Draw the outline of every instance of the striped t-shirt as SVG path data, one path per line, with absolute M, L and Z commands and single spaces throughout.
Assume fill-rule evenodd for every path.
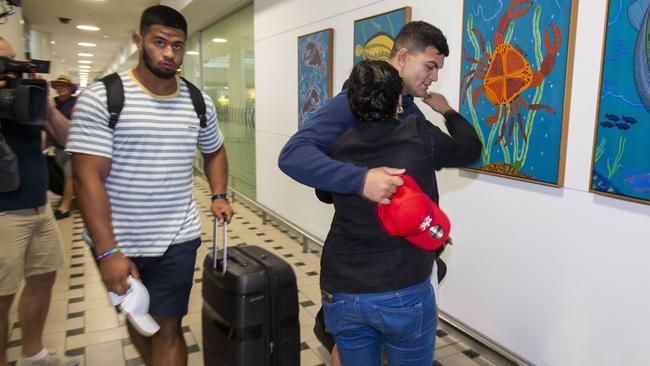
M 170 96 L 156 96 L 137 81 L 132 71 L 119 73 L 123 83 L 125 99 L 124 106 L 114 131 L 108 125 L 109 117 L 106 101 L 106 91 L 103 83 L 97 82 L 90 85 L 79 97 L 76 104 L 66 148 L 68 152 L 90 154 L 112 159 L 110 172 L 105 184 L 111 206 L 111 218 L 114 233 L 119 246 L 127 256 L 161 256 L 170 245 L 194 239 L 200 236 L 200 223 L 192 192 L 192 163 L 196 146 L 202 153 L 212 153 L 221 147 L 223 138 L 218 126 L 214 105 L 208 96 L 203 95 L 206 105 L 207 127 L 201 128 L 186 84 L 178 78 L 179 92 Z

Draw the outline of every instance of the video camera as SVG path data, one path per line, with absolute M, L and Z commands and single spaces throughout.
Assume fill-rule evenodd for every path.
M 0 88 L 0 119 L 7 119 L 15 121 L 19 124 L 34 125 L 41 125 L 46 117 L 47 103 L 47 84 L 46 80 L 9 78 L 5 77 L 4 79 L 7 83 L 4 88 Z M 19 75 L 25 73 L 33 74 L 38 73 L 49 73 L 49 61 L 33 60 L 29 62 L 20 61 L 16 61 L 9 58 L 0 56 L 0 74 L 14 73 Z

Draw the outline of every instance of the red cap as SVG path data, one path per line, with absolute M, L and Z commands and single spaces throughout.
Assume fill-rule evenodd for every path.
M 411 176 L 404 174 L 400 176 L 404 181 L 403 185 L 399 187 L 388 205 L 378 204 L 377 211 L 379 220 L 390 235 L 403 237 L 414 245 L 426 250 L 434 250 L 442 246 L 449 236 L 450 228 L 450 221 L 444 212 L 423 192 L 418 184 Z

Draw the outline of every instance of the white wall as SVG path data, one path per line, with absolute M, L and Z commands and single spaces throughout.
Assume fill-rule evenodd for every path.
M 650 302 L 650 206 L 597 196 L 588 192 L 606 0 L 581 1 L 578 16 L 566 165 L 565 188 L 558 189 L 451 169 L 439 174 L 442 205 L 453 219 L 455 246 L 445 252 L 450 271 L 442 289 L 441 309 L 536 365 L 647 365 L 650 360 L 649 312 Z M 330 208 L 318 203 L 311 190 L 294 182 L 277 169 L 277 157 L 283 145 L 297 129 L 297 36 L 330 27 L 334 28 L 334 90 L 339 90 L 352 66 L 353 20 L 410 4 L 413 19 L 427 21 L 441 28 L 446 34 L 452 52 L 434 88 L 447 96 L 452 105 L 458 105 L 462 1 L 422 0 L 400 1 L 340 0 L 256 0 L 255 5 L 255 36 L 257 107 L 257 185 L 259 201 L 305 229 L 324 238 L 328 229 L 332 212 Z

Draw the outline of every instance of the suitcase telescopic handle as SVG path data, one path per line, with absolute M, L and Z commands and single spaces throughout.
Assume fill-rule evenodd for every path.
M 213 270 L 217 270 L 218 256 L 218 221 L 215 216 L 213 223 L 213 262 L 212 264 Z M 221 273 L 223 276 L 227 270 L 227 229 L 228 223 L 226 219 L 224 219 L 223 228 L 223 257 Z

